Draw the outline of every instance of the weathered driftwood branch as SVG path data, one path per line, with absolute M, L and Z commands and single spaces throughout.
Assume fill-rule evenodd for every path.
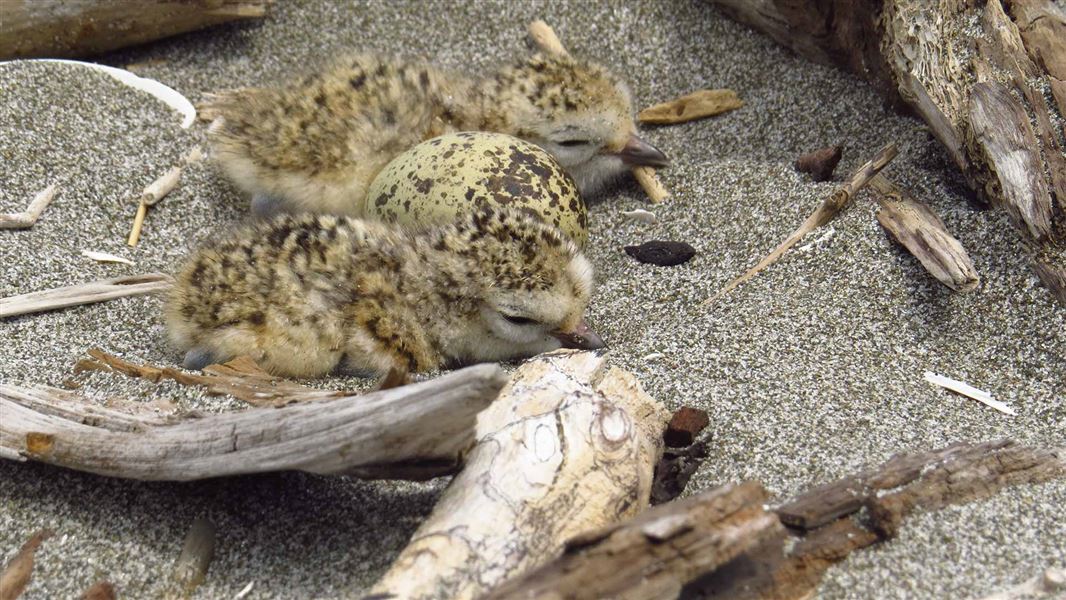
M 536 20 L 528 25 L 527 32 L 532 42 L 542 51 L 549 54 L 564 55 L 568 54 L 566 49 L 550 26 L 542 20 Z M 653 203 L 659 203 L 670 195 L 657 177 L 653 168 L 645 166 L 637 166 L 632 168 L 633 173 L 638 182 L 648 195 Z
M 1019 446 L 1009 440 L 976 444 L 956 444 L 936 451 L 896 456 L 880 466 L 810 490 L 775 510 L 781 521 L 790 526 L 789 533 L 765 543 L 687 587 L 694 597 L 742 599 L 764 598 L 785 599 L 810 598 L 826 569 L 852 552 L 895 536 L 905 518 L 919 510 L 932 511 L 948 505 L 968 502 L 993 495 L 1005 486 L 1038 483 L 1066 477 L 1066 448 L 1040 449 Z
M 988 201 L 1004 207 L 1021 230 L 1041 241 L 1053 236 L 1053 219 L 1063 219 L 1062 208 L 1066 194 L 1065 135 L 1054 127 L 1049 98 L 1057 105 L 1058 117 L 1066 116 L 1066 12 L 1050 0 L 940 1 L 931 3 L 920 0 L 817 0 L 801 3 L 785 0 L 712 0 L 737 20 L 754 26 L 804 56 L 820 62 L 840 65 L 870 80 L 886 96 L 909 107 L 929 125 L 974 189 Z M 1053 215 L 1052 193 L 1059 200 L 1058 216 Z M 968 29 L 972 22 L 979 31 Z
M 176 187 L 182 174 L 182 167 L 176 166 L 170 169 L 146 187 L 138 199 L 138 207 L 132 227 L 127 242 L 129 246 L 134 247 L 138 243 L 148 207 L 156 204 Z
M 647 505 L 652 482 L 652 470 L 662 449 L 662 432 L 668 415 L 660 404 L 648 396 L 630 374 L 616 369 L 605 370 L 603 358 L 587 352 L 557 352 L 538 357 L 519 368 L 496 402 L 478 417 L 478 441 L 436 507 L 371 593 L 406 598 L 477 598 L 501 582 L 548 561 L 562 551 L 567 540 L 582 532 L 599 529 L 640 513 Z
M 756 265 L 732 281 L 700 305 L 705 306 L 714 302 L 730 291 L 751 278 L 778 260 L 788 250 L 812 231 L 826 224 L 851 202 L 856 193 L 861 189 L 889 163 L 898 154 L 895 144 L 889 144 L 880 150 L 871 160 L 859 167 L 843 185 L 838 188 L 792 233 L 775 249 Z
M 0 31 L 0 60 L 18 58 L 84 56 L 142 43 L 231 21 L 264 17 L 272 0 L 33 0 L 4 3 L 4 26 Z
M 638 121 L 645 124 L 659 125 L 678 124 L 694 120 L 713 116 L 741 108 L 744 104 L 733 89 L 706 89 L 693 92 L 669 101 L 654 105 L 640 111 L 637 116 Z
M 980 279 L 971 259 L 960 242 L 948 232 L 942 220 L 926 205 L 922 203 L 881 175 L 877 175 L 870 181 L 870 186 L 877 194 L 880 208 L 876 218 L 886 231 L 920 261 L 927 271 L 943 284 L 956 291 L 971 291 L 979 285 Z
M 1053 264 L 1038 258 L 1031 260 L 1031 267 L 1033 271 L 1059 302 L 1066 306 L 1066 264 Z
M 56 184 L 51 184 L 37 194 L 25 210 L 19 213 L 8 213 L 0 214 L 0 229 L 23 229 L 33 227 L 36 223 L 44 209 L 50 204 L 54 197 L 57 189 Z
M 111 300 L 126 297 L 143 295 L 168 290 L 172 284 L 171 276 L 159 273 L 149 273 L 142 275 L 116 278 L 28 293 L 0 299 L 0 318 L 4 318 Z
M 563 554 L 548 564 L 505 584 L 486 597 L 491 599 L 550 598 L 623 598 L 627 600 L 675 598 L 687 582 L 706 572 L 713 571 L 764 540 L 780 535 L 784 531 L 776 517 L 763 508 L 767 496 L 759 484 L 749 482 L 736 485 L 728 485 L 682 500 L 655 507 L 625 523 L 589 533 L 569 542 Z
M 475 416 L 492 401 L 507 379 L 496 365 L 477 365 L 422 383 L 374 393 L 294 404 L 281 408 L 254 408 L 243 411 L 186 418 L 133 415 L 102 408 L 70 392 L 42 386 L 31 388 L 0 384 L 0 456 L 24 458 L 103 475 L 136 479 L 182 481 L 229 475 L 294 469 L 321 474 L 343 473 L 368 478 L 401 478 L 422 479 L 454 471 L 464 451 L 474 442 Z
M 0 600 L 15 600 L 20 596 L 28 584 L 32 576 L 35 554 L 42 542 L 53 535 L 52 530 L 40 530 L 30 537 L 0 573 Z

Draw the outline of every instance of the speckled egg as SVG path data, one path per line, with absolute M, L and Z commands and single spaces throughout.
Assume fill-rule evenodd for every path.
M 419 144 L 392 160 L 372 182 L 367 198 L 364 214 L 390 222 L 414 224 L 445 221 L 479 203 L 523 209 L 536 214 L 568 235 L 582 247 L 588 239 L 587 210 L 574 182 L 553 157 L 538 146 L 507 135 L 483 132 L 462 132 L 440 136 Z

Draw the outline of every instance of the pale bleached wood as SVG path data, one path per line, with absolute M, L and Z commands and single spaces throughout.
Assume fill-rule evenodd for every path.
M 881 175 L 877 175 L 870 181 L 870 187 L 877 192 L 880 209 L 877 215 L 878 221 L 886 231 L 920 261 L 927 271 L 939 281 L 953 290 L 965 292 L 974 290 L 981 282 L 973 262 L 960 242 L 949 232 L 941 219 L 926 205 L 922 203 Z
M 130 415 L 96 406 L 73 393 L 46 387 L 0 386 L 0 447 L 29 459 L 96 474 L 134 479 L 181 481 L 240 474 L 294 469 L 321 474 L 343 473 L 368 478 L 405 478 L 422 479 L 454 471 L 463 452 L 474 442 L 475 415 L 490 403 L 507 379 L 496 365 L 477 365 L 418 384 L 367 394 L 294 404 L 280 408 L 260 408 L 188 418 Z
M 35 225 L 41 214 L 54 198 L 57 188 L 56 184 L 51 184 L 37 194 L 25 210 L 19 213 L 8 213 L 0 214 L 0 229 L 21 229 L 30 228 Z
M 715 570 L 740 554 L 775 536 L 781 535 L 784 529 L 774 514 L 763 509 L 767 494 L 758 483 L 747 482 L 727 485 L 681 500 L 657 506 L 622 524 L 584 535 L 572 541 L 560 556 L 544 566 L 507 583 L 488 595 L 485 599 L 597 599 L 654 600 L 677 597 L 685 584 L 700 575 Z
M 640 513 L 648 504 L 653 469 L 662 451 L 662 432 L 669 415 L 659 403 L 649 397 L 628 372 L 605 368 L 604 359 L 592 353 L 563 351 L 540 356 L 519 367 L 497 401 L 478 417 L 478 440 L 461 473 L 454 478 L 436 507 L 370 594 L 390 594 L 404 598 L 475 598 L 507 579 L 546 562 L 563 550 L 566 541 L 585 531 L 599 529 Z
M 74 57 L 100 53 L 230 21 L 259 18 L 266 16 L 270 0 L 3 0 L 3 26 L 0 30 L 0 59 L 43 57 Z
M 119 298 L 149 294 L 168 290 L 172 284 L 172 277 L 161 273 L 149 273 L 142 275 L 116 278 L 57 288 L 8 297 L 0 299 L 0 318 L 5 318 L 34 313 L 111 300 Z

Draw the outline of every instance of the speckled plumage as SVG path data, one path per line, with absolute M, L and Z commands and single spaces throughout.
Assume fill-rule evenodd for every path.
M 279 199 L 289 209 L 361 216 L 361 206 L 372 178 L 396 155 L 420 142 L 444 133 L 468 130 L 492 131 L 514 135 L 544 147 L 573 175 L 582 193 L 588 194 L 625 169 L 621 153 L 635 136 L 630 97 L 625 85 L 599 65 L 570 58 L 534 54 L 483 79 L 443 71 L 424 63 L 362 54 L 338 60 L 328 68 L 283 87 L 246 90 L 220 102 L 218 108 L 223 119 L 211 136 L 216 157 L 227 174 L 243 189 L 257 195 Z
M 425 371 L 445 365 L 523 357 L 560 347 L 568 336 L 586 331 L 582 318 L 591 290 L 591 266 L 573 243 L 551 227 L 522 212 L 481 207 L 455 222 L 414 231 L 382 223 L 328 215 L 285 215 L 240 227 L 226 240 L 201 248 L 180 271 L 166 307 L 166 321 L 171 340 L 189 356 L 219 361 L 246 353 L 274 374 L 318 377 L 339 367 L 358 373 Z

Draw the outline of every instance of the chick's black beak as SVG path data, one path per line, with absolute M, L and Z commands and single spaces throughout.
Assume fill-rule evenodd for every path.
M 606 345 L 602 338 L 594 331 L 582 320 L 573 330 L 568 332 L 560 331 L 553 332 L 552 335 L 559 340 L 564 348 L 587 350 L 595 350 L 605 348 Z
M 634 166 L 640 166 L 663 167 L 668 166 L 670 161 L 662 152 L 647 142 L 633 134 L 631 134 L 626 144 L 618 154 L 618 155 L 626 164 Z

